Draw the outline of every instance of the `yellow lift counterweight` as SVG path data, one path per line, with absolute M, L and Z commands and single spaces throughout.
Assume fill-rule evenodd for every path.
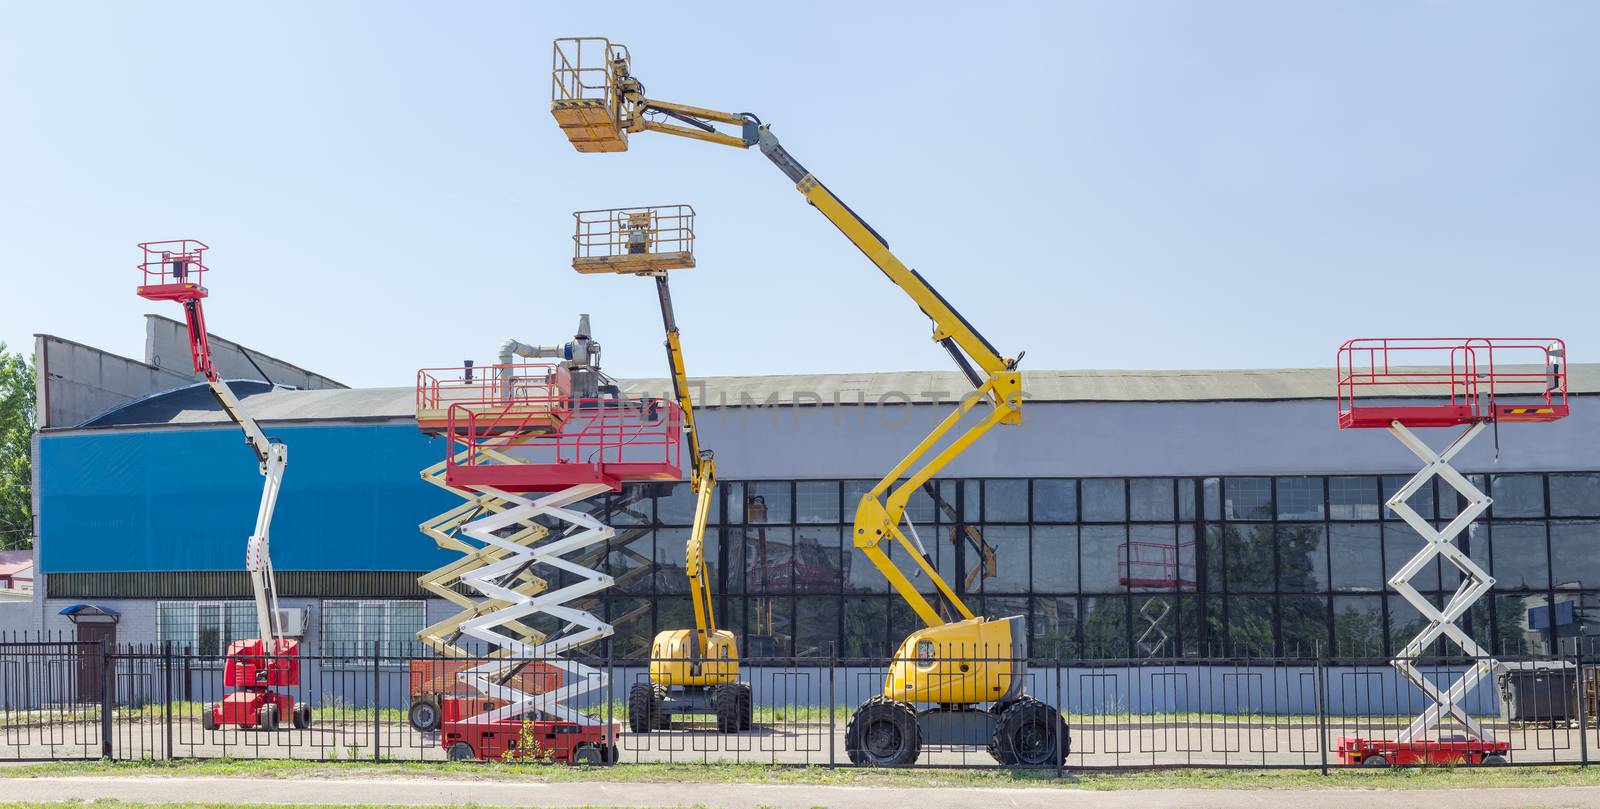
M 733 633 L 716 627 L 708 565 L 704 553 L 704 539 L 717 480 L 714 454 L 700 444 L 681 342 L 670 295 L 668 271 L 693 267 L 694 211 L 689 205 L 678 205 L 576 212 L 574 269 L 582 273 L 607 273 L 654 277 L 660 305 L 673 395 L 682 412 L 682 421 L 693 465 L 689 482 L 697 500 L 691 530 L 685 549 L 685 565 L 694 617 L 694 629 L 663 630 L 652 639 L 648 682 L 637 682 L 629 689 L 629 729 L 637 734 L 671 727 L 673 715 L 713 715 L 721 732 L 736 732 L 751 728 L 752 692 L 749 683 L 739 681 L 738 643 Z
M 892 662 L 882 695 L 862 704 L 851 718 L 846 737 L 848 755 L 857 764 L 903 765 L 915 762 L 923 746 L 984 746 L 1003 765 L 1059 766 L 1070 751 L 1070 733 L 1058 709 L 1025 694 L 1026 630 L 1023 616 L 990 619 L 974 615 L 938 572 L 905 512 L 911 495 L 996 425 L 1018 425 L 1021 414 L 1020 352 L 1014 359 L 1003 356 L 918 273 L 902 264 L 885 240 L 790 154 L 760 119 L 751 113 L 731 113 L 648 98 L 632 71 L 627 47 L 599 38 L 562 38 L 553 43 L 552 114 L 578 152 L 626 152 L 630 133 L 657 132 L 740 148 L 756 147 L 792 181 L 800 192 L 932 320 L 932 338 L 945 348 L 976 390 L 858 501 L 852 540 L 928 627 L 906 637 Z M 949 622 L 887 554 L 891 539 L 936 587 L 937 595 L 959 619 Z M 986 401 L 991 409 L 970 425 L 958 430 L 965 417 Z M 737 135 L 718 130 L 717 124 L 738 127 Z

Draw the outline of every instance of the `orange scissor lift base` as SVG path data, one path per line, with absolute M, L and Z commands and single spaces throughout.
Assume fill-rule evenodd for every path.
M 1565 342 L 1554 338 L 1380 338 L 1349 340 L 1338 351 L 1338 423 L 1340 428 L 1387 428 L 1427 464 L 1387 505 L 1406 520 L 1417 516 L 1404 504 L 1404 493 L 1420 481 L 1431 484 L 1440 467 L 1451 474 L 1441 478 L 1474 501 L 1478 510 L 1487 509 L 1488 499 L 1448 465 L 1451 457 L 1486 425 L 1501 423 L 1540 423 L 1556 421 L 1569 415 Z M 1509 763 L 1510 743 L 1493 739 L 1459 705 L 1479 680 L 1463 678 L 1442 691 L 1433 684 L 1435 703 L 1396 740 L 1339 737 L 1335 753 L 1340 764 L 1356 766 L 1492 765 Z M 1392 665 L 1420 687 L 1422 674 L 1409 664 L 1408 653 L 1440 636 L 1427 634 L 1441 625 L 1455 630 L 1453 619 L 1439 611 L 1429 629 L 1410 642 Z M 1431 450 L 1410 432 L 1410 428 L 1468 427 L 1443 453 Z M 1442 722 L 1446 713 L 1481 737 L 1415 738 Z M 1477 591 L 1465 584 L 1444 608 L 1454 614 L 1464 613 L 1494 581 L 1488 577 Z M 1404 571 L 1417 563 L 1414 558 L 1389 583 L 1405 597 L 1416 593 Z M 1446 543 L 1467 526 L 1453 524 L 1433 539 Z M 1470 638 L 1455 640 L 1469 655 L 1479 651 Z M 1418 556 L 1424 559 L 1435 552 L 1428 545 Z

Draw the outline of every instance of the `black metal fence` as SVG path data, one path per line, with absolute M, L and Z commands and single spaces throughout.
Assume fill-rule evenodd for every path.
M 455 676 L 468 662 L 372 654 L 357 658 L 304 655 L 300 683 L 280 690 L 311 709 L 308 728 L 286 719 L 272 732 L 231 725 L 209 728 L 203 714 L 226 695 L 223 657 L 194 654 L 172 646 L 113 646 L 42 638 L 0 642 L 0 760 L 271 758 L 315 760 L 443 761 L 448 753 L 436 725 L 440 696 L 470 694 Z M 1026 672 L 1021 690 L 1059 712 L 1071 731 L 1058 742 L 1068 769 L 1175 767 L 1337 768 L 1340 738 L 1393 739 L 1430 703 L 1383 658 L 1028 660 L 988 655 L 940 661 L 952 667 L 999 665 Z M 740 660 L 740 680 L 750 683 L 750 727 L 723 733 L 714 712 L 674 715 L 667 726 L 630 718 L 630 693 L 650 683 L 649 660 L 604 657 L 587 661 L 606 680 L 595 690 L 562 703 L 593 720 L 619 726 L 617 758 L 623 762 L 712 762 L 852 766 L 865 742 L 848 734 L 852 716 L 863 703 L 883 693 L 893 661 L 833 657 Z M 1509 743 L 1509 763 L 1519 765 L 1588 764 L 1595 743 L 1596 659 L 1588 654 L 1505 659 L 1505 675 L 1486 679 L 1460 706 L 1494 738 Z M 999 767 L 991 742 L 968 737 L 955 744 L 925 739 L 916 763 L 923 766 Z M 1440 658 L 1417 663 L 1441 689 L 1475 663 L 1467 658 Z M 537 692 L 535 672 L 554 672 L 550 661 L 528 661 L 517 681 Z M 1449 719 L 1413 737 L 1445 741 L 1463 732 Z M 903 662 L 928 671 L 929 660 Z

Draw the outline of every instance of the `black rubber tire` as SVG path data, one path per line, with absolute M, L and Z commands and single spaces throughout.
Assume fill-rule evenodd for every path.
M 258 719 L 256 728 L 263 731 L 276 731 L 279 727 L 279 723 L 278 708 L 276 703 L 267 703 L 258 710 Z
M 1504 756 L 1497 754 L 1491 754 L 1484 757 L 1479 764 L 1482 766 L 1503 766 L 1508 765 L 1508 761 Z
M 1023 697 L 1004 706 L 999 715 L 989 747 L 990 754 L 1003 766 L 1038 767 L 1060 767 L 1071 752 L 1070 732 L 1064 720 L 1054 707 L 1030 697 Z
M 753 724 L 753 696 L 751 684 L 742 682 L 736 684 L 740 693 L 739 731 L 749 731 Z
M 293 727 L 297 729 L 308 729 L 312 726 L 313 722 L 312 710 L 308 703 L 299 703 L 294 705 L 293 709 L 292 722 Z
M 620 748 L 615 745 L 610 745 L 605 748 L 607 755 L 608 763 L 613 764 L 617 764 L 620 759 Z
M 628 706 L 628 726 L 632 733 L 647 733 L 658 725 L 659 717 L 659 709 L 653 684 L 645 682 L 636 683 L 630 688 Z
M 663 685 L 652 683 L 651 688 L 654 696 L 655 710 L 653 727 L 662 730 L 672 729 L 673 715 L 667 707 L 668 689 Z
M 1389 760 L 1385 757 L 1381 755 L 1370 755 L 1361 760 L 1361 766 L 1376 768 L 1389 766 Z
M 429 698 L 422 698 L 412 703 L 408 710 L 408 722 L 412 728 L 419 732 L 427 733 L 436 731 L 440 728 L 441 712 L 437 703 Z
M 476 755 L 471 746 L 464 742 L 458 742 L 451 745 L 447 750 L 447 758 L 451 761 L 466 761 L 475 759 Z
M 713 687 L 712 698 L 717 730 L 722 733 L 737 733 L 741 728 L 742 710 L 747 703 L 739 683 L 729 683 Z
M 202 706 L 201 722 L 203 730 L 210 731 L 215 731 L 219 725 L 216 720 L 215 705 L 207 703 Z
M 574 748 L 570 763 L 580 765 L 599 765 L 604 763 L 605 755 L 602 749 L 592 743 L 581 743 Z
M 920 754 L 920 731 L 915 711 L 909 704 L 897 702 L 881 696 L 867 700 L 852 715 L 847 725 L 845 741 L 849 759 L 853 764 L 868 766 L 909 766 L 915 763 Z

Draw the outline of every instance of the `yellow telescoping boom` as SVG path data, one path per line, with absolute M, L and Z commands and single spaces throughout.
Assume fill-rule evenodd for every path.
M 717 482 L 715 455 L 701 444 L 681 342 L 670 293 L 668 271 L 693 267 L 693 208 L 685 205 L 576 212 L 574 268 L 581 273 L 612 273 L 654 277 L 660 306 L 673 396 L 678 403 L 692 463 L 690 487 L 696 498 L 691 531 L 684 549 L 695 628 L 663 630 L 652 640 L 648 682 L 634 683 L 629 694 L 629 725 L 636 734 L 670 727 L 673 715 L 708 714 L 715 716 L 717 728 L 724 733 L 750 729 L 753 697 L 749 683 L 739 681 L 739 655 L 735 634 L 717 628 L 708 565 L 704 554 L 705 535 Z
M 911 495 L 996 425 L 1020 423 L 1022 399 L 1019 359 L 1003 356 L 920 275 L 892 254 L 887 241 L 788 152 L 766 124 L 751 112 L 731 113 L 649 98 L 633 74 L 627 47 L 599 38 L 564 38 L 554 42 L 551 112 L 578 152 L 625 152 L 630 134 L 657 132 L 740 148 L 756 147 L 795 184 L 798 190 L 932 320 L 932 338 L 946 349 L 975 390 L 859 500 L 854 520 L 854 542 L 927 625 L 904 640 L 886 678 L 884 694 L 863 704 L 852 717 L 845 741 L 854 763 L 907 764 L 916 761 L 922 746 L 986 746 L 1002 765 L 1059 766 L 1071 748 L 1068 728 L 1055 708 L 1026 695 L 1026 628 L 1022 615 L 992 620 L 974 615 L 939 573 L 905 513 Z M 886 545 L 892 538 L 960 619 L 949 622 L 890 557 Z M 991 408 L 978 421 L 958 430 L 967 415 L 985 401 Z M 720 131 L 717 123 L 739 127 L 738 135 Z

